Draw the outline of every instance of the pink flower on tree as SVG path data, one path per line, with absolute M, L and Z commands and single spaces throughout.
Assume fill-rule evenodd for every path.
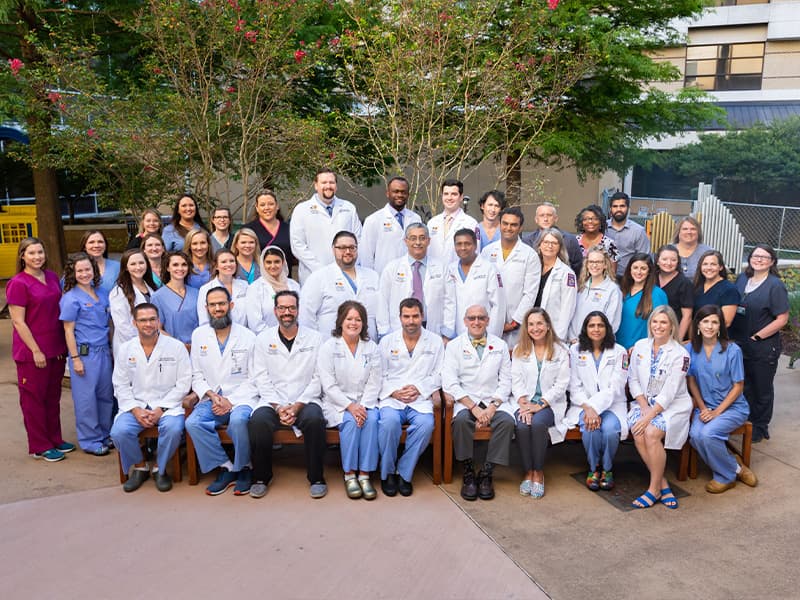
M 238 33 L 242 31 L 243 26 L 245 25 L 245 21 L 241 19 L 239 19 L 234 27 L 234 32 Z
M 294 54 L 294 58 L 297 63 L 299 63 L 303 61 L 307 54 L 305 51 L 301 50 L 297 50 Z
M 548 0 L 548 6 L 550 10 L 555 10 L 559 4 L 559 0 Z
M 236 92 L 236 88 L 233 86 L 228 86 L 230 87 L 226 88 L 226 92 L 230 93 L 234 93 Z
M 244 35 L 244 36 L 249 42 L 254 43 L 256 42 L 258 34 L 256 31 L 247 31 Z
M 17 58 L 13 58 L 8 60 L 9 68 L 14 76 L 17 76 L 19 72 L 24 66 L 23 60 Z
M 58 103 L 61 99 L 61 94 L 57 92 L 49 92 L 47 96 L 49 101 L 52 103 Z
M 86 133 L 88 137 L 92 138 L 96 137 L 97 133 L 95 132 L 97 131 L 92 128 L 89 128 Z

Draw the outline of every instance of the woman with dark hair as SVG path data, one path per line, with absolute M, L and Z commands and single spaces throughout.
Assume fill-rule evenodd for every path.
M 613 264 L 602 246 L 594 246 L 587 251 L 578 281 L 578 289 L 576 306 L 574 314 L 571 320 L 567 339 L 572 342 L 576 341 L 583 326 L 585 318 L 590 312 L 601 311 L 609 317 L 612 333 L 618 329 L 620 324 L 622 303 L 622 294 L 616 279 Z
M 631 504 L 635 508 L 648 508 L 659 501 L 670 509 L 678 509 L 678 503 L 664 475 L 667 449 L 681 449 L 687 439 L 692 405 L 692 400 L 687 390 L 686 377 L 690 361 L 689 355 L 678 339 L 678 323 L 675 314 L 667 304 L 653 309 L 647 323 L 648 337 L 637 341 L 630 354 L 629 391 L 634 400 L 627 416 L 629 429 L 634 438 L 635 446 L 650 473 L 649 488 Z
M 261 252 L 258 239 L 254 231 L 245 226 L 237 231 L 234 236 L 231 249 L 237 260 L 237 270 L 236 277 L 250 284 L 254 283 L 261 276 L 261 272 L 259 264 L 259 259 Z
M 199 325 L 206 325 L 209 321 L 209 314 L 206 305 L 206 297 L 209 291 L 217 287 L 223 287 L 228 291 L 231 303 L 230 316 L 234 323 L 247 327 L 247 303 L 246 299 L 248 288 L 246 281 L 236 278 L 237 264 L 235 256 L 231 250 L 222 249 L 217 252 L 214 260 L 213 271 L 214 277 L 199 289 L 197 303 L 197 310 Z
M 692 318 L 692 312 L 694 304 L 694 293 L 691 282 L 685 277 L 679 268 L 680 258 L 677 248 L 669 243 L 660 247 L 656 254 L 656 272 L 657 276 L 656 283 L 667 295 L 668 303 L 675 313 L 679 320 L 679 339 L 687 340 Z
M 613 271 L 616 274 L 618 250 L 614 240 L 610 237 L 605 235 L 607 227 L 607 221 L 601 207 L 596 205 L 589 205 L 581 210 L 577 215 L 575 221 L 576 232 L 579 234 L 576 237 L 581 248 L 582 253 L 585 257 L 589 249 L 595 246 L 600 246 L 604 248 L 612 263 L 613 267 Z
M 151 301 L 158 309 L 162 327 L 167 333 L 184 343 L 189 350 L 192 332 L 198 325 L 197 307 L 199 294 L 197 289 L 187 285 L 185 281 L 188 275 L 190 260 L 184 252 L 175 252 L 168 255 L 164 285 L 153 294 Z
M 772 416 L 774 399 L 774 379 L 781 350 L 780 330 L 788 323 L 789 311 L 788 291 L 780 278 L 777 269 L 777 254 L 773 248 L 765 244 L 757 244 L 748 257 L 748 265 L 736 282 L 736 286 L 742 297 L 731 330 L 732 337 L 742 349 L 745 374 L 744 394 L 750 407 L 750 420 L 753 424 L 753 443 L 769 438 L 768 426 Z
M 700 257 L 694 281 L 695 294 L 694 301 L 694 311 L 705 305 L 715 305 L 721 307 L 726 327 L 729 327 L 732 323 L 739 304 L 740 296 L 736 286 L 728 280 L 728 272 L 721 253 L 715 250 L 709 250 Z
M 110 348 L 109 307 L 107 295 L 97 287 L 100 278 L 99 271 L 93 259 L 85 253 L 78 253 L 71 256 L 65 265 L 64 280 L 64 294 L 60 301 L 60 314 L 70 358 L 68 362 L 78 442 L 85 452 L 98 456 L 108 455 L 111 444 L 110 430 L 112 425 L 114 406 L 114 391 L 112 383 L 113 364 Z
M 186 237 L 185 244 L 185 252 L 190 260 L 190 269 L 189 274 L 186 279 L 186 285 L 199 289 L 211 279 L 214 261 L 210 239 L 210 235 L 205 230 L 197 229 L 189 232 Z
M 226 207 L 218 207 L 213 210 L 211 220 L 211 234 L 210 239 L 213 253 L 223 248 L 230 249 L 233 238 L 231 231 L 232 225 L 232 218 L 230 209 Z
M 159 289 L 163 284 L 163 280 L 166 275 L 166 253 L 163 240 L 159 234 L 153 233 L 149 233 L 144 235 L 142 239 L 141 248 L 147 258 L 150 265 L 154 282 Z
M 655 279 L 654 266 L 650 255 L 646 253 L 635 253 L 632 257 L 624 272 L 620 286 L 623 296 L 623 302 L 620 326 L 617 332 L 617 342 L 627 349 L 631 349 L 637 341 L 647 337 L 647 321 L 654 308 L 668 304 L 667 296 L 656 284 Z
M 341 304 L 337 313 L 336 324 L 331 337 L 321 347 L 317 361 L 317 369 L 322 391 L 322 406 L 328 426 L 339 428 L 341 457 L 347 496 L 352 499 L 363 498 L 373 500 L 377 494 L 370 480 L 370 473 L 377 469 L 379 453 L 378 440 L 378 421 L 379 417 L 378 400 L 382 375 L 380 357 L 377 345 L 369 339 L 366 308 L 357 301 L 349 300 Z
M 156 210 L 152 208 L 148 208 L 143 211 L 139 223 L 138 232 L 129 239 L 126 249 L 136 249 L 141 247 L 141 242 L 144 236 L 149 233 L 162 234 L 163 225 L 160 213 Z
M 247 292 L 247 317 L 248 327 L 257 334 L 268 327 L 272 327 L 278 324 L 274 311 L 274 298 L 279 291 L 289 290 L 300 293 L 300 286 L 296 281 L 288 277 L 288 269 L 286 260 L 282 250 L 277 246 L 268 246 L 261 253 L 262 276 L 249 286 Z
M 296 263 L 296 259 L 292 253 L 289 231 L 289 225 L 282 216 L 276 193 L 266 188 L 257 195 L 255 203 L 255 211 L 251 221 L 243 225 L 257 234 L 260 248 L 264 248 L 271 245 L 279 247 L 284 252 L 289 272 Z
M 108 294 L 114 286 L 119 275 L 120 267 L 120 263 L 112 259 L 108 259 L 108 243 L 105 235 L 101 230 L 92 229 L 85 232 L 80 243 L 80 249 L 94 259 L 100 273 L 100 281 L 99 286 Z
M 620 440 L 628 437 L 626 385 L 628 376 L 628 356 L 626 350 L 616 343 L 611 324 L 603 311 L 596 310 L 589 313 L 583 321 L 577 343 L 570 347 L 570 407 L 566 415 L 565 422 L 568 427 L 579 425 L 589 466 L 586 484 L 591 491 L 614 489 L 613 462 Z
M 506 208 L 505 194 L 499 190 L 491 190 L 484 193 L 479 200 L 479 208 L 483 216 L 482 220 L 478 223 L 479 248 L 484 248 L 491 243 L 500 240 L 500 212 Z
M 115 357 L 121 344 L 137 336 L 138 332 L 133 324 L 132 310 L 136 305 L 150 301 L 152 295 L 156 288 L 149 262 L 142 250 L 125 250 L 121 258 L 120 265 L 120 273 L 116 284 L 109 294 L 110 313 L 114 326 L 112 347 Z
M 568 352 L 555 333 L 550 317 L 544 309 L 534 307 L 527 312 L 523 320 L 524 329 L 512 356 L 512 396 L 516 399 L 518 406 L 516 413 L 516 434 L 525 475 L 519 489 L 521 495 L 538 499 L 544 496 L 544 475 L 543 470 L 548 442 L 555 444 L 563 441 L 567 429 L 564 420 L 567 404 L 566 393 L 570 378 Z
M 672 244 L 676 246 L 679 254 L 682 272 L 688 279 L 692 280 L 695 275 L 699 261 L 700 256 L 713 248 L 703 243 L 703 235 L 700 223 L 693 216 L 686 216 L 679 220 L 676 226 L 672 240 Z
M 16 365 L 21 408 L 28 439 L 28 452 L 35 458 L 51 462 L 63 460 L 66 453 L 76 449 L 73 444 L 64 441 L 61 430 L 60 417 L 61 382 L 64 374 L 66 347 L 63 328 L 58 319 L 61 290 L 57 274 L 46 269 L 47 261 L 44 246 L 38 238 L 29 237 L 21 241 L 18 247 L 16 265 L 16 275 L 9 280 L 6 287 L 6 298 L 13 327 L 11 355 Z
M 744 396 L 744 369 L 741 349 L 729 340 L 722 310 L 717 305 L 704 305 L 697 310 L 694 317 L 690 343 L 686 347 L 690 354 L 691 364 L 687 376 L 688 389 L 694 401 L 694 410 L 689 434 L 690 442 L 703 460 L 712 469 L 713 479 L 705 486 L 708 493 L 721 493 L 735 486 L 736 478 L 753 488 L 757 483 L 757 477 L 747 466 L 737 464 L 737 460 L 728 452 L 726 442 L 731 432 L 742 425 L 748 418 L 749 408 Z
M 191 230 L 202 229 L 208 231 L 199 213 L 199 208 L 196 200 L 191 194 L 183 194 L 175 205 L 173 211 L 171 222 L 164 228 L 162 236 L 166 246 L 166 250 L 170 252 L 183 250 L 186 236 Z

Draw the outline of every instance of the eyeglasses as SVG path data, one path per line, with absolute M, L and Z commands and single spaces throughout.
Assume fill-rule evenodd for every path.
M 587 263 L 589 265 L 603 265 L 605 261 L 601 260 L 588 260 Z
M 553 240 L 544 240 L 540 242 L 540 245 L 543 245 L 552 246 L 561 244 L 557 241 Z
M 599 219 L 593 216 L 589 217 L 586 217 L 582 218 L 582 222 L 599 222 Z
M 427 240 L 429 238 L 426 236 L 410 236 L 405 238 L 407 241 L 412 243 L 423 242 Z
M 343 252 L 354 252 L 359 248 L 355 245 L 350 245 L 348 246 L 334 246 L 335 249 L 340 251 Z
M 298 308 L 297 306 L 282 306 L 280 305 L 275 307 L 276 312 L 297 312 Z
M 470 315 L 465 317 L 466 320 L 471 322 L 476 321 L 487 321 L 489 317 L 488 316 L 480 315 Z
M 762 261 L 769 261 L 773 260 L 771 255 L 751 255 L 751 260 Z

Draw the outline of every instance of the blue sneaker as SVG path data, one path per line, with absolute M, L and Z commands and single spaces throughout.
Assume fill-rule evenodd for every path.
M 74 444 L 67 442 L 63 442 L 55 447 L 55 449 L 65 454 L 73 451 L 77 448 Z
M 43 459 L 48 462 L 57 462 L 65 459 L 66 457 L 64 453 L 54 448 L 53 448 L 40 453 L 32 453 L 33 458 L 38 459 Z
M 237 480 L 238 474 L 223 468 L 220 468 L 217 478 L 206 489 L 206 494 L 213 496 L 219 495 L 225 492 L 230 487 L 234 486 Z
M 237 480 L 234 489 L 234 495 L 241 496 L 249 494 L 252 483 L 252 471 L 248 468 L 243 468 L 237 475 Z

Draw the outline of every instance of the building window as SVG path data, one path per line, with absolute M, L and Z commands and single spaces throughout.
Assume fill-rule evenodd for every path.
M 697 46 L 687 46 L 685 78 L 685 86 L 696 86 L 706 90 L 760 90 L 761 86 L 765 43 L 759 42 Z
M 719 6 L 733 6 L 740 5 L 763 4 L 768 4 L 770 0 L 717 0 L 716 5 Z

